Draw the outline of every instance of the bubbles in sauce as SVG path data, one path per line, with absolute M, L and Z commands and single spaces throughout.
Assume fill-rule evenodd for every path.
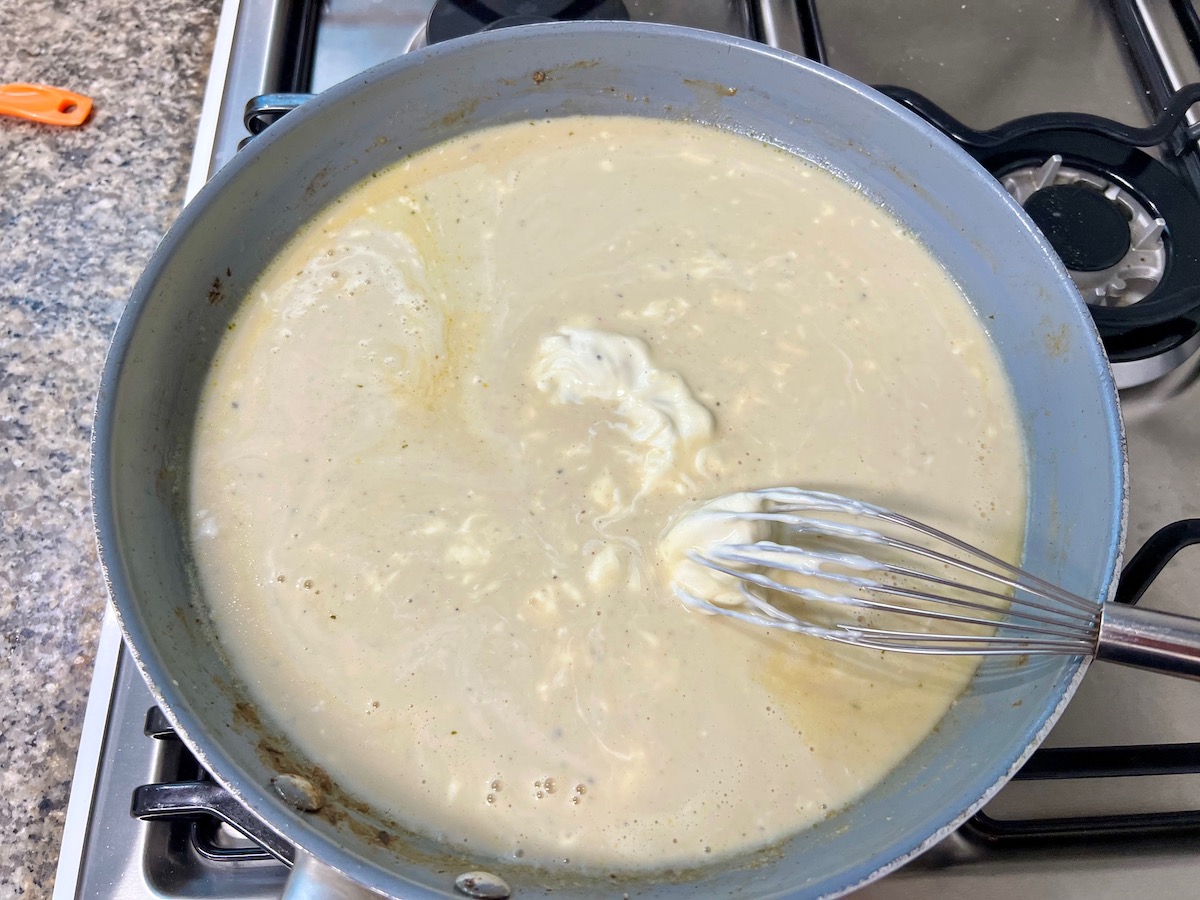
M 1024 453 L 1009 390 L 980 323 L 939 266 L 896 222 L 832 176 L 776 149 L 703 126 L 632 118 L 565 119 L 495 128 L 424 151 L 353 190 L 293 241 L 258 282 L 221 346 L 202 397 L 192 461 L 192 546 L 218 636 L 265 713 L 336 780 L 406 826 L 476 852 L 546 866 L 613 871 L 705 864 L 760 848 L 822 820 L 878 782 L 935 726 L 971 675 L 971 661 L 882 657 L 689 613 L 671 594 L 657 547 L 679 509 L 719 495 L 775 484 L 803 484 L 906 508 L 1001 555 L 1016 556 L 1024 518 Z

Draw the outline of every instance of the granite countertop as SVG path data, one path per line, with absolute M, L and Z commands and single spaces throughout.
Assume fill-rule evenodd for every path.
M 0 636 L 3 642 L 0 688 L 0 849 L 0 894 L 6 897 L 50 895 L 105 595 L 94 546 L 88 492 L 89 441 L 95 395 L 108 341 L 126 298 L 158 241 L 181 207 L 221 0 L 8 0 L 0 4 L 0 83 L 27 80 L 69 88 L 92 97 L 95 109 L 84 127 L 67 130 L 0 116 Z

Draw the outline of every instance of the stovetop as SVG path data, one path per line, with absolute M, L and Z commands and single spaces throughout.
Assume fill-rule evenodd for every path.
M 931 109 L 985 132 L 1027 115 L 1066 112 L 1100 116 L 1143 130 L 1158 120 L 1176 88 L 1200 80 L 1200 18 L 1190 0 L 1058 0 L 1036 3 L 971 0 L 807 0 L 757 3 L 625 0 L 630 19 L 685 24 L 753 38 L 824 62 L 866 82 L 917 91 Z M 1094 665 L 1041 752 L 973 821 L 912 864 L 855 895 L 871 900 L 936 897 L 1009 898 L 1016 896 L 1071 898 L 1195 896 L 1200 878 L 1200 693 L 1191 684 L 1120 667 Z M 216 788 L 173 736 L 124 648 L 110 611 L 103 630 L 68 814 L 55 898 L 279 897 L 291 852 Z M 188 198 L 251 137 L 242 115 L 248 103 L 266 95 L 316 93 L 370 66 L 423 44 L 431 0 L 225 0 L 189 185 Z M 1193 339 L 1176 342 L 1173 361 L 1189 361 L 1161 378 L 1122 392 L 1130 465 L 1129 551 L 1136 549 L 1166 523 L 1200 516 L 1200 359 Z M 1196 118 L 1191 117 L 1167 139 L 1145 148 L 1177 203 L 1194 204 L 1200 189 Z M 1200 616 L 1200 553 L 1191 550 L 1166 566 L 1139 603 L 1152 608 Z M 1178 237 L 1187 229 L 1171 218 L 1148 237 L 1163 204 L 1147 201 L 1145 217 L 1129 214 L 1131 233 L 1144 226 L 1146 250 L 1175 256 L 1174 272 L 1200 252 Z M 1122 306 L 1138 288 L 1154 299 L 1158 283 L 1114 266 L 1077 280 L 1085 293 L 1106 277 L 1096 304 Z M 1029 194 L 1050 157 L 1025 160 L 1009 152 L 998 175 L 1011 192 Z M 1126 368 L 1126 382 L 1136 384 L 1166 367 L 1157 356 Z M 218 821 L 221 816 L 266 839 L 268 851 Z M 1124 265 L 1145 266 L 1135 232 Z M 1200 286 L 1185 265 L 1184 289 Z M 1108 184 L 1092 185 L 1121 206 Z M 1069 153 L 1054 171 L 1074 165 Z

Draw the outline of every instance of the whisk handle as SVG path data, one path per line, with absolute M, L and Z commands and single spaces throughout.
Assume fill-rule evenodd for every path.
M 1109 603 L 1104 606 L 1099 628 L 1095 658 L 1200 681 L 1200 619 L 1138 608 L 1121 604 Z

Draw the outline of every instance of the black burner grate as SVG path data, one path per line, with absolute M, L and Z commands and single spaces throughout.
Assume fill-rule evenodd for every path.
M 293 847 L 269 829 L 205 771 L 181 742 L 169 721 L 157 706 L 147 711 L 144 731 L 147 736 L 156 740 L 177 744 L 174 764 L 163 782 L 138 786 L 133 793 L 130 814 L 145 821 L 167 820 L 174 826 L 176 843 L 183 834 L 191 851 L 204 860 L 214 863 L 235 863 L 277 861 L 290 865 L 294 855 Z M 233 829 L 232 840 L 226 826 Z
M 1144 360 L 1164 361 L 1161 367 L 1151 366 L 1127 386 L 1160 376 L 1194 352 L 1200 339 L 1200 147 L 1200 128 L 1189 125 L 1184 116 L 1200 98 L 1200 83 L 1173 88 L 1167 63 L 1154 45 L 1150 25 L 1134 0 L 1111 0 L 1110 7 L 1157 121 L 1149 128 L 1135 128 L 1098 116 L 1076 113 L 1045 113 L 1025 117 L 985 131 L 969 128 L 919 92 L 890 84 L 876 87 L 952 138 L 1000 180 L 1016 166 L 1040 165 L 1055 154 L 1072 157 L 1070 163 L 1124 188 L 1165 224 L 1166 263 L 1160 278 L 1147 294 L 1108 302 L 1085 295 L 1111 362 L 1134 364 Z M 1171 7 L 1193 53 L 1200 64 L 1200 18 L 1190 0 L 1172 0 Z M 816 0 L 800 0 L 799 9 L 811 37 L 808 56 L 824 62 Z M 1050 235 L 1050 239 L 1070 267 L 1071 254 Z M 1117 265 L 1110 266 L 1114 284 L 1121 285 L 1124 274 Z M 1079 229 L 1088 241 L 1095 242 L 1099 227 Z M 1150 146 L 1158 149 L 1161 162 L 1141 151 Z M 1100 258 L 1096 248 L 1088 245 L 1086 258 Z M 1109 203 L 1098 190 L 1095 198 Z M 1090 283 L 1086 276 L 1076 282 Z
M 1200 834 L 1200 810 L 1166 810 L 1152 813 L 1001 819 L 979 812 L 962 827 L 961 834 L 969 840 L 993 846 L 1018 847 L 1072 843 L 1089 843 L 1099 840 L 1128 841 L 1149 838 L 1172 837 L 1194 842 Z M 1200 774 L 1200 741 L 1166 744 L 1038 749 L 1014 777 L 1014 781 L 1076 780 Z M 1200 543 L 1200 518 L 1174 522 L 1155 533 L 1128 562 L 1119 581 L 1115 601 L 1135 605 L 1158 574 L 1184 548 Z

